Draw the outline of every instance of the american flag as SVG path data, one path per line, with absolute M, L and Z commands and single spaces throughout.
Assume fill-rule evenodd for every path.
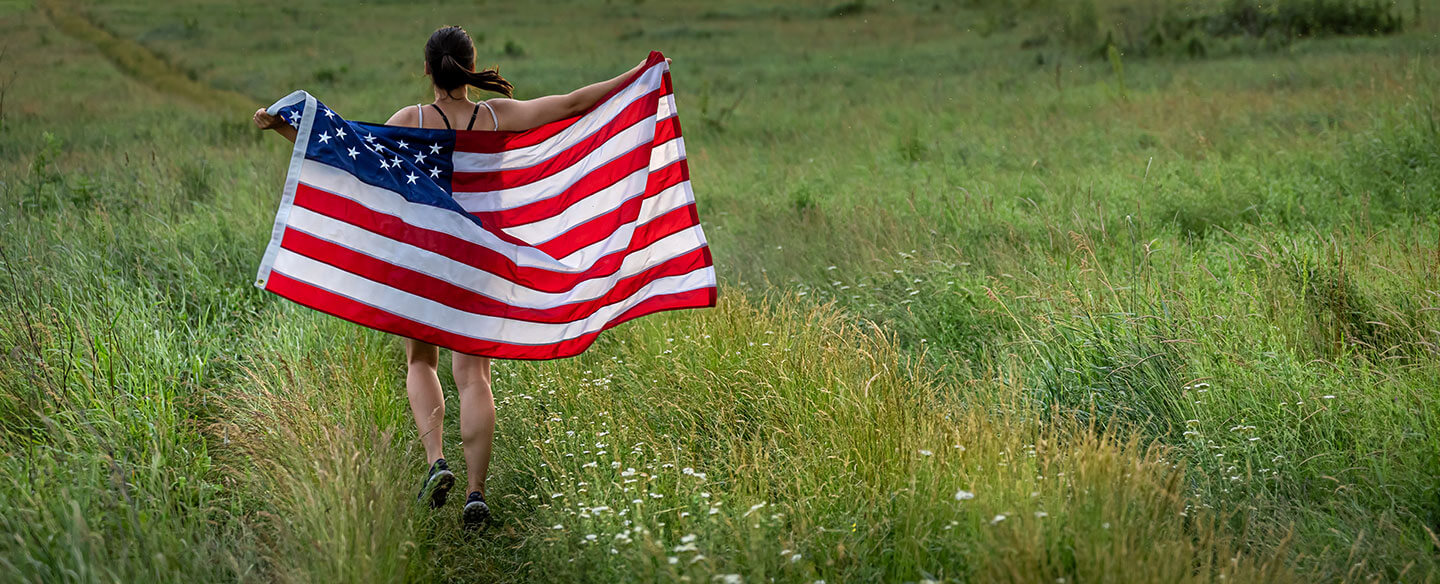
M 544 359 L 574 356 L 589 347 L 603 329 L 657 311 L 714 306 L 717 293 L 712 259 L 696 213 L 667 63 L 656 51 L 637 72 L 585 113 L 523 132 L 467 131 L 403 128 L 344 120 L 303 90 L 293 93 L 267 108 L 297 128 L 297 137 L 274 227 L 255 285 L 298 303 L 362 325 L 476 355 L 516 359 Z

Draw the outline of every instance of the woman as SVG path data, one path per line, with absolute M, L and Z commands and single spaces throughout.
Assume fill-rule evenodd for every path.
M 431 78 L 434 102 L 403 107 L 388 119 L 387 125 L 441 129 L 521 131 L 575 115 L 586 110 L 642 67 L 644 62 L 622 75 L 563 94 L 528 100 L 512 100 L 512 85 L 493 68 L 475 72 L 475 50 L 470 37 L 461 27 L 453 26 L 436 30 L 425 45 L 424 72 Z M 467 468 L 469 496 L 462 513 L 463 525 L 470 530 L 487 524 L 490 512 L 484 498 L 495 420 L 490 358 L 456 353 L 452 355 L 453 374 L 459 395 L 461 439 Z M 443 506 L 456 479 L 444 459 L 442 428 L 445 406 L 437 372 L 439 347 L 412 339 L 405 340 L 408 363 L 407 392 L 429 467 L 418 499 L 428 500 L 432 508 Z M 254 122 L 260 129 L 272 129 L 294 142 L 296 129 L 262 109 L 255 111 Z M 506 96 L 477 102 L 468 99 L 467 85 Z

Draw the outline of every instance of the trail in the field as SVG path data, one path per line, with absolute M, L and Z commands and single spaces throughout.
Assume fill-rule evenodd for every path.
M 38 0 L 37 5 L 56 28 L 68 35 L 93 46 L 125 74 L 160 92 L 177 96 L 209 109 L 229 111 L 245 110 L 258 101 L 236 92 L 219 89 L 192 79 L 180 70 L 135 41 L 114 35 L 89 20 L 81 8 L 65 0 Z

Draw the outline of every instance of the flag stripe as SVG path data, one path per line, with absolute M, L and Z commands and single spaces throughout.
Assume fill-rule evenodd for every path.
M 653 142 L 657 126 L 637 119 L 629 121 L 628 125 L 615 124 L 534 165 L 518 168 L 490 171 L 472 171 L 457 169 L 453 180 L 457 191 L 475 193 L 500 191 L 530 184 L 557 175 L 580 164 L 591 165 L 600 165 L 631 150 Z M 649 102 L 653 110 L 645 112 L 647 120 L 652 119 L 654 102 Z
M 507 210 L 550 198 L 588 181 L 596 182 L 590 175 L 598 171 L 608 172 L 609 180 L 600 179 L 596 187 L 602 187 L 648 163 L 653 167 L 680 159 L 684 155 L 679 140 L 670 130 L 660 135 L 664 125 L 673 124 L 675 117 L 657 126 L 646 126 L 642 132 L 628 140 L 613 140 L 598 147 L 580 159 L 543 177 L 521 184 L 501 184 L 491 180 L 486 183 L 486 174 L 457 172 L 452 180 L 455 197 L 467 211 L 474 212 Z M 624 170 L 615 175 L 617 163 L 624 166 Z M 661 135 L 669 135 L 670 140 L 662 140 Z
M 464 194 L 461 198 L 462 206 L 489 225 L 510 227 L 547 219 L 566 213 L 575 205 L 585 202 L 596 196 L 613 196 L 616 191 L 650 190 L 669 186 L 658 181 L 671 179 L 670 174 L 681 172 L 688 178 L 687 165 L 674 163 L 684 160 L 683 143 L 679 137 L 678 124 L 667 124 L 656 136 L 655 143 L 661 146 L 648 152 L 638 148 L 567 185 L 557 195 L 501 210 L 482 210 L 475 208 L 487 202 L 493 204 L 494 200 L 481 193 Z
M 601 329 L 579 337 L 545 345 L 520 345 L 488 341 L 424 325 L 389 312 L 379 310 L 341 295 L 294 280 L 280 273 L 274 273 L 266 289 L 307 307 L 386 332 L 453 349 L 460 352 L 506 359 L 539 360 L 572 357 L 589 348 L 599 333 L 632 319 L 662 311 L 715 306 L 716 296 L 715 287 L 649 298 L 609 322 Z
M 282 245 L 284 249 L 323 263 L 339 266 L 356 275 L 471 313 L 542 323 L 566 323 L 580 319 L 606 305 L 625 300 L 651 281 L 664 277 L 684 275 L 707 266 L 705 254 L 698 248 L 657 264 L 653 264 L 637 274 L 607 282 L 601 296 L 546 308 L 528 308 L 507 303 L 419 271 L 393 264 L 292 228 L 286 232 Z
M 584 254 L 557 258 L 527 245 L 519 245 L 502 237 L 506 235 L 503 230 L 487 228 L 477 223 L 480 219 L 430 205 L 407 200 L 400 193 L 360 182 L 344 171 L 311 162 L 302 172 L 302 181 L 296 190 L 308 200 L 329 194 L 350 201 L 329 201 L 333 204 L 346 206 L 346 210 L 328 214 L 349 221 L 349 216 L 340 213 L 352 213 L 359 219 L 377 213 L 391 217 L 372 217 L 384 230 L 403 231 L 411 226 L 443 233 L 474 244 L 466 253 L 492 253 L 501 257 L 497 261 L 517 267 L 538 269 L 544 271 L 571 273 L 583 272 L 593 266 L 596 259 L 613 252 L 628 242 L 623 237 L 611 237 L 588 248 Z
M 678 121 L 674 116 L 654 122 L 654 102 L 650 101 L 650 111 L 639 112 L 644 118 L 622 120 L 553 155 L 534 165 L 496 170 L 473 170 L 463 167 L 458 167 L 453 180 L 459 192 L 480 193 L 500 191 L 530 184 L 559 174 L 581 164 L 592 166 L 615 158 L 617 152 L 626 152 L 639 146 L 662 143 L 678 135 Z
M 637 221 L 636 237 L 644 241 L 658 234 L 699 224 L 694 209 L 693 198 L 686 182 L 678 185 L 664 197 L 657 195 L 643 200 L 633 199 L 624 206 L 567 232 L 564 236 L 534 245 L 538 249 L 557 257 L 566 257 L 607 238 L 615 229 L 615 224 L 626 224 Z M 642 220 L 637 217 L 642 214 L 647 216 Z
M 708 266 L 685 274 L 653 279 L 622 300 L 605 305 L 576 320 L 560 323 L 540 323 L 472 313 L 407 292 L 295 253 L 282 251 L 277 257 L 273 270 L 297 281 L 338 294 L 426 325 L 454 332 L 465 331 L 474 338 L 517 344 L 543 344 L 571 339 L 599 329 L 610 319 L 649 297 L 713 287 L 713 268 Z
M 649 150 L 637 148 L 594 169 L 571 167 L 575 172 L 566 171 L 570 176 L 555 175 L 541 181 L 501 191 L 472 193 L 456 192 L 455 199 L 465 210 L 487 222 L 510 226 L 533 222 L 559 214 L 575 203 L 601 191 L 622 180 L 630 179 L 640 183 L 634 173 L 647 168 L 653 172 L 685 159 L 683 139 L 676 137 Z
M 546 243 L 558 240 L 580 239 L 584 241 L 578 247 L 582 247 L 600 239 L 573 230 L 582 226 L 616 226 L 637 219 L 643 222 L 657 206 L 663 206 L 667 209 L 683 203 L 675 197 L 689 197 L 688 178 L 680 166 L 674 170 L 651 174 L 646 188 L 627 193 L 617 191 L 595 195 L 570 207 L 562 214 L 522 225 L 503 228 L 504 232 L 537 247 L 552 257 L 563 257 L 570 252 L 558 253 L 553 249 L 545 247 Z M 616 214 L 628 206 L 637 202 L 641 205 L 638 214 Z
M 563 290 L 537 290 L 486 271 L 483 265 L 477 266 L 467 262 L 463 255 L 460 261 L 408 243 L 391 239 L 356 226 L 297 207 L 289 227 L 304 234 L 395 265 L 400 265 L 515 306 L 525 308 L 547 308 L 599 297 L 616 281 L 642 272 L 647 266 L 666 261 L 705 246 L 696 227 L 681 229 L 643 248 L 638 248 L 628 253 L 615 272 L 577 281 L 571 288 Z M 675 223 L 687 222 L 692 219 L 683 216 L 672 218 Z
M 692 214 L 687 217 L 672 217 L 673 212 L 663 216 L 664 221 L 653 220 L 641 225 L 630 225 L 618 230 L 605 239 L 569 255 L 566 259 L 578 255 L 599 256 L 587 263 L 587 268 L 571 272 L 517 265 L 500 251 L 448 233 L 426 229 L 395 216 L 374 211 L 352 200 L 301 184 L 295 199 L 296 207 L 312 211 L 318 215 L 336 219 L 389 239 L 425 250 L 477 268 L 531 289 L 547 292 L 562 292 L 570 290 L 585 280 L 612 275 L 620 269 L 626 257 L 631 253 L 642 251 L 653 254 L 663 250 L 647 250 L 651 245 L 679 232 L 697 225 Z M 292 223 L 307 220 L 308 216 L 293 211 Z M 622 242 L 625 246 L 607 245 L 613 240 Z M 704 243 L 697 230 L 696 243 Z M 682 239 L 678 244 L 683 245 L 690 241 Z

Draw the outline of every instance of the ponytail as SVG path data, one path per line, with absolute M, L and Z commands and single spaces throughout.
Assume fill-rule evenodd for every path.
M 425 47 L 425 59 L 430 68 L 432 80 L 435 86 L 448 92 L 468 85 L 483 90 L 502 94 L 508 97 L 513 97 L 513 85 L 499 74 L 498 69 L 493 67 L 476 72 L 474 68 L 475 49 L 469 35 L 459 25 L 439 29 L 433 33 Z
M 497 67 L 490 67 L 475 73 L 471 73 L 467 84 L 482 90 L 495 92 L 513 99 L 513 86 L 510 82 L 500 75 Z

